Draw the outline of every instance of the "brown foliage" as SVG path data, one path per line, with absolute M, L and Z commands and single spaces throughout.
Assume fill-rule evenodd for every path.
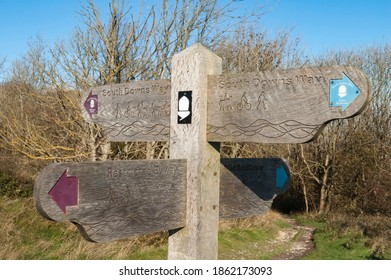
M 38 160 L 64 161 L 65 160 L 79 160 L 85 158 L 86 154 L 83 146 L 79 145 L 83 136 L 84 124 L 76 110 L 78 107 L 78 97 L 76 93 L 72 92 L 67 92 L 58 89 L 51 91 L 42 92 L 29 85 L 15 82 L 11 82 L 2 86 L 0 90 L 0 98 L 3 108 L 0 113 L 0 134 L 1 140 L 0 144 L 2 148 L 24 155 L 31 159 Z

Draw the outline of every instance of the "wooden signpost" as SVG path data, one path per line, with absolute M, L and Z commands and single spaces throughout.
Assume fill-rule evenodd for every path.
M 87 121 L 98 124 L 104 128 L 107 139 L 114 142 L 143 141 L 169 141 L 170 129 L 170 112 L 171 88 L 170 81 L 166 80 L 161 80 L 157 81 L 143 81 L 131 83 L 108 85 L 97 87 L 86 92 L 82 100 L 82 114 Z
M 290 180 L 290 174 L 288 165 L 281 158 L 265 158 L 231 159 L 223 158 L 221 162 L 220 170 L 221 174 L 220 179 L 220 218 L 237 218 L 254 216 L 264 213 L 269 210 L 276 195 L 283 193 L 288 189 Z
M 47 218 L 56 221 L 70 221 L 77 225 L 84 238 L 91 241 L 103 242 L 175 228 L 183 227 L 185 223 L 186 205 L 186 160 L 134 160 L 126 161 L 87 162 L 79 163 L 58 163 L 50 165 L 41 172 L 36 180 L 34 197 L 39 212 Z
M 369 101 L 369 90 L 365 74 L 357 68 L 345 66 L 335 66 L 333 67 L 307 68 L 254 73 L 248 73 L 236 75 L 212 76 L 208 78 L 208 141 L 222 141 L 272 143 L 301 143 L 313 140 L 326 124 L 332 120 L 351 117 L 361 112 Z M 339 98 L 337 90 L 341 87 L 345 89 L 345 95 Z M 333 95 L 336 90 L 337 94 Z
M 83 236 L 90 241 L 103 242 L 156 231 L 170 230 L 168 259 L 217 259 L 217 235 L 219 218 L 233 218 L 257 215 L 269 209 L 274 197 L 288 188 L 290 179 L 289 166 L 281 159 L 220 159 L 219 143 L 223 141 L 269 143 L 300 143 L 313 140 L 325 125 L 333 119 L 348 118 L 360 113 L 369 101 L 370 93 L 366 76 L 357 68 L 341 66 L 296 69 L 235 75 L 221 75 L 221 59 L 198 43 L 173 57 L 171 80 L 147 81 L 97 87 L 86 92 L 81 103 L 83 115 L 87 121 L 102 125 L 109 141 L 170 141 L 170 160 L 109 161 L 103 162 L 53 164 L 42 171 L 35 182 L 34 193 L 37 208 L 45 218 L 57 221 L 70 221 L 77 224 Z
M 149 233 L 185 227 L 186 223 L 186 160 L 144 160 L 67 163 L 54 163 L 42 170 L 36 180 L 34 194 L 37 207 L 40 213 L 48 219 L 60 222 L 70 221 L 77 225 L 83 237 L 89 241 L 100 242 L 106 242 Z M 288 188 L 290 175 L 288 167 L 284 161 L 278 158 L 264 159 L 221 159 L 220 190 L 220 218 L 237 218 L 262 214 L 270 208 L 274 197 Z
M 348 118 L 359 114 L 366 106 L 369 101 L 369 88 L 365 74 L 359 69 L 349 66 L 335 66 L 331 67 L 306 68 L 254 73 L 245 73 L 238 75 L 208 75 L 207 122 L 207 138 L 209 142 L 221 142 L 225 141 L 236 142 L 276 143 L 303 143 L 313 140 L 327 123 L 335 119 Z M 169 141 L 170 119 L 170 96 L 171 84 L 166 79 L 148 82 L 138 82 L 126 84 L 117 84 L 95 88 L 84 95 L 83 101 L 86 108 L 92 93 L 100 99 L 93 103 L 100 107 L 97 113 L 91 113 L 87 110 L 83 110 L 83 115 L 87 121 L 98 124 L 105 128 L 107 136 L 110 141 Z M 145 94 L 130 94 L 130 88 L 137 89 Z M 109 95 L 105 92 L 118 92 Z

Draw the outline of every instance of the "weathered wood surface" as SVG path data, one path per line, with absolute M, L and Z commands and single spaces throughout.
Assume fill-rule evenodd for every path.
M 83 116 L 88 122 L 97 124 L 103 127 L 108 141 L 119 142 L 144 141 L 169 141 L 170 123 L 170 81 L 166 80 L 158 80 L 156 81 L 141 81 L 130 83 L 107 85 L 93 88 L 84 93 L 81 104 L 82 112 Z M 93 99 L 92 103 L 89 102 Z
M 214 74 L 221 74 L 222 62 L 220 58 L 199 44 L 197 44 L 173 56 L 172 64 L 171 110 L 170 149 L 170 158 L 187 159 L 188 166 L 187 173 L 187 208 L 186 225 L 183 229 L 170 233 L 168 245 L 168 259 L 217 259 L 219 211 L 220 159 L 219 144 L 217 143 L 213 146 L 206 141 L 207 87 L 207 76 Z M 178 97 L 184 93 L 191 94 L 192 103 L 190 123 L 180 123 L 178 117 L 184 108 L 180 108 Z
M 73 163 L 59 163 L 50 165 L 39 174 L 34 187 L 34 194 L 36 206 L 40 213 L 49 219 L 57 221 L 69 221 L 76 224 L 84 237 L 90 241 L 103 242 L 139 235 L 183 227 L 186 223 L 186 160 L 135 160 L 133 161 L 116 161 Z M 66 207 L 65 213 L 49 194 L 66 170 L 68 178 L 78 178 L 77 205 Z M 67 196 L 66 190 L 69 186 L 65 184 L 60 195 Z M 57 201 L 65 199 L 57 197 Z
M 370 99 L 370 87 L 365 74 L 359 69 L 349 66 L 334 66 L 330 67 L 306 68 L 254 73 L 245 73 L 232 75 L 216 75 L 208 77 L 208 124 L 207 133 L 208 141 L 219 142 L 225 141 L 240 142 L 281 143 L 300 143 L 313 140 L 326 124 L 330 120 L 351 117 L 361 112 Z M 339 104 L 331 104 L 330 93 L 333 87 L 334 80 L 340 80 L 349 90 L 349 86 L 355 85 L 360 89 L 349 106 L 334 107 Z M 344 78 L 344 74 L 350 79 L 351 83 Z
M 247 73 L 232 75 L 214 75 L 208 76 L 207 141 L 216 142 L 228 141 L 237 142 L 280 143 L 301 143 L 313 140 L 329 121 L 342 118 L 348 118 L 360 113 L 369 101 L 371 95 L 367 77 L 361 70 L 350 66 L 322 67 L 294 69 L 267 72 Z M 108 85 L 94 88 L 86 92 L 82 99 L 82 111 L 84 117 L 87 121 L 101 125 L 104 129 L 109 141 L 169 141 L 170 125 L 170 101 L 171 83 L 167 80 L 141 81 L 130 83 Z M 360 92 L 348 107 L 330 105 L 330 90 L 332 86 L 331 81 L 342 79 L 344 74 L 359 88 Z M 90 95 L 98 97 L 93 102 L 94 110 L 88 112 L 88 99 Z
M 249 159 L 221 159 L 220 196 L 220 218 L 240 218 L 263 214 L 269 210 L 276 195 L 284 193 L 288 189 L 290 182 L 290 173 L 288 165 L 281 158 L 253 158 Z
M 116 161 L 72 163 L 61 163 L 53 164 L 44 169 L 37 178 L 34 190 L 36 206 L 40 213 L 48 219 L 61 222 L 69 221 L 76 224 L 85 238 L 90 241 L 103 242 L 151 232 L 173 229 L 185 226 L 186 200 L 186 160 L 155 160 L 153 161 Z M 278 158 L 263 158 L 259 159 L 221 159 L 220 172 L 220 209 L 219 214 L 220 218 L 239 218 L 262 214 L 270 209 L 274 197 L 286 191 L 289 186 L 290 176 L 289 168 L 283 160 Z M 77 188 L 74 194 L 77 202 L 73 205 L 68 205 L 63 209 L 56 203 L 56 199 L 66 203 L 66 196 L 70 193 L 63 189 L 59 190 L 62 197 L 52 198 L 51 193 L 60 180 L 64 180 L 64 177 L 77 179 Z M 278 173 L 282 167 L 287 177 L 278 182 Z M 61 187 L 69 189 L 72 182 L 67 182 Z

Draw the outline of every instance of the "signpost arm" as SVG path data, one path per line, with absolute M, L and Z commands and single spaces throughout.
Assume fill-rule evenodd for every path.
M 173 57 L 172 66 L 170 148 L 170 158 L 175 159 L 187 159 L 187 220 L 184 228 L 170 232 L 168 254 L 168 259 L 217 259 L 219 208 L 220 162 L 220 143 L 208 143 L 206 139 L 207 113 L 207 76 L 221 74 L 221 59 L 200 44 L 196 44 Z

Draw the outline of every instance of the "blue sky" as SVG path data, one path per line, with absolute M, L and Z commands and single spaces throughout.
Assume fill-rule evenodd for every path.
M 260 21 L 266 29 L 271 32 L 293 28 L 293 35 L 300 37 L 303 45 L 309 54 L 319 54 L 328 49 L 347 49 L 364 47 L 378 43 L 391 42 L 391 0 L 258 0 L 236 0 L 235 5 L 239 8 L 249 11 L 254 5 L 258 5 L 269 2 L 268 12 Z M 80 9 L 80 3 L 84 0 L 0 0 L 0 58 L 7 58 L 7 64 L 26 53 L 29 41 L 40 35 L 50 47 L 57 40 L 65 40 L 71 36 L 74 27 L 80 23 L 77 13 Z M 95 0 L 99 7 L 107 9 L 109 0 Z M 131 4 L 140 0 L 131 0 Z
M 280 0 L 273 10 L 264 17 L 265 26 L 275 29 L 281 27 L 289 28 L 294 27 L 294 34 L 301 38 L 308 51 L 315 55 L 323 52 L 326 50 L 339 50 L 368 47 L 368 46 L 379 43 L 391 42 L 391 0 L 286 0 Z

